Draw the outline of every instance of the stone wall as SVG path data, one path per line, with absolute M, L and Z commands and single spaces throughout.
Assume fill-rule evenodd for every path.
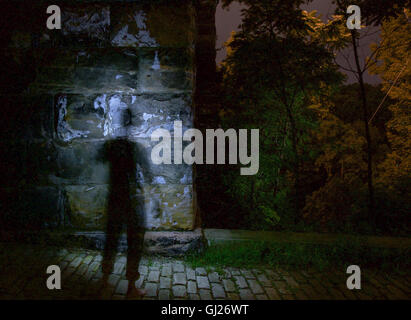
M 196 226 L 193 184 L 193 167 L 185 165 L 153 165 L 150 157 L 153 144 L 149 136 L 157 128 L 173 129 L 173 121 L 182 120 L 184 129 L 193 127 L 196 60 L 195 55 L 197 27 L 196 18 L 199 7 L 190 0 L 176 1 L 53 1 L 62 9 L 62 30 L 47 30 L 46 25 L 46 8 L 50 3 L 40 1 L 35 4 L 22 1 L 9 1 L 5 3 L 6 15 L 0 26 L 6 31 L 1 34 L 0 72 L 4 76 L 0 83 L 1 125 L 0 169 L 2 174 L 1 193 L 2 226 L 38 227 L 43 226 L 72 228 L 76 230 L 104 230 L 109 179 L 109 165 L 100 155 L 105 142 L 127 132 L 128 139 L 135 143 L 138 173 L 135 180 L 143 185 L 142 192 L 137 188 L 134 196 L 144 200 L 146 229 L 155 230 L 193 230 Z M 130 116 L 126 128 L 123 115 L 128 112 Z M 16 19 L 24 16 L 23 23 L 16 23 Z

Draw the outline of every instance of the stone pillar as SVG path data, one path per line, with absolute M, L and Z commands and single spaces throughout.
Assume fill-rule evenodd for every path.
M 32 214 L 40 226 L 68 228 L 80 231 L 102 231 L 105 226 L 109 166 L 100 155 L 105 141 L 116 138 L 123 129 L 121 119 L 125 109 L 131 110 L 131 119 L 127 137 L 135 143 L 139 155 L 137 180 L 143 185 L 143 193 L 136 191 L 135 197 L 145 200 L 145 225 L 148 230 L 165 231 L 191 231 L 199 226 L 195 211 L 195 193 L 193 189 L 193 167 L 186 165 L 153 165 L 150 155 L 154 144 L 150 138 L 153 131 L 159 128 L 172 130 L 174 121 L 183 121 L 183 131 L 194 126 L 194 105 L 198 104 L 202 114 L 211 99 L 212 86 L 215 81 L 215 33 L 214 18 L 216 1 L 95 1 L 91 2 L 71 1 L 58 1 L 62 14 L 62 30 L 47 30 L 46 2 L 39 1 L 29 6 L 19 6 L 20 2 L 11 0 L 8 4 L 10 16 L 4 24 L 8 32 L 3 34 L 1 58 L 3 75 L 10 75 L 11 79 L 0 83 L 0 102 L 8 114 L 1 133 L 5 140 L 1 160 L 1 170 L 10 177 L 2 186 L 1 196 L 5 199 L 21 190 L 23 196 L 17 196 L 16 203 L 25 197 L 25 203 L 17 210 L 23 222 L 30 218 L 25 216 Z M 14 19 L 23 16 L 25 23 L 16 24 Z

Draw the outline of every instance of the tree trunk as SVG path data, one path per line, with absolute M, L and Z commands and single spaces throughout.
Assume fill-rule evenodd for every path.
M 294 169 L 295 183 L 294 187 L 295 197 L 295 220 L 294 218 L 295 223 L 298 223 L 300 219 L 300 212 L 302 208 L 302 200 L 300 194 L 300 174 L 298 148 L 298 143 L 297 128 L 295 120 L 292 113 L 291 107 L 286 106 L 287 112 L 291 127 L 292 140 L 292 144 L 294 155 L 293 163 Z
M 368 121 L 369 117 L 367 103 L 366 92 L 364 84 L 363 76 L 363 72 L 359 62 L 358 49 L 356 41 L 356 31 L 352 29 L 351 33 L 355 59 L 358 77 L 360 88 L 360 95 L 362 100 L 363 112 L 363 119 L 365 127 L 365 132 L 367 143 L 367 160 L 368 168 L 367 177 L 369 196 L 368 212 L 370 221 L 375 224 L 374 210 L 375 206 L 374 201 L 374 196 L 372 170 L 372 143 L 371 138 Z

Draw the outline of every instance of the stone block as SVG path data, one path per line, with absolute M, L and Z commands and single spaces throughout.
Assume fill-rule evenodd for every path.
M 50 92 L 81 93 L 87 94 L 98 93 L 121 92 L 135 92 L 137 87 L 138 79 L 138 52 L 133 49 L 103 48 L 87 48 L 79 50 L 45 49 L 36 51 L 35 62 L 38 67 L 37 75 L 35 80 L 31 85 L 33 90 Z
M 143 5 L 139 4 L 117 4 L 111 8 L 112 30 L 110 34 L 110 38 L 112 46 L 131 47 L 187 47 L 193 45 L 195 28 L 193 9 L 189 1 L 181 1 L 177 2 L 173 2 L 172 5 L 150 4 Z
M 72 185 L 70 186 L 65 186 L 65 191 L 67 195 L 70 212 L 70 222 L 72 226 L 81 230 L 85 229 L 102 230 L 106 228 L 106 213 L 107 207 L 106 207 L 108 191 L 108 185 L 102 185 L 89 186 L 83 185 Z
M 138 88 L 141 93 L 158 93 L 177 92 L 192 91 L 194 82 L 194 70 L 192 66 L 192 56 L 189 55 L 193 52 L 186 49 L 182 50 L 176 50 L 172 51 L 170 50 L 140 50 L 139 69 L 139 84 Z
M 194 226 L 193 204 L 192 200 L 193 194 L 192 195 L 193 189 L 192 185 L 145 185 L 143 186 L 145 209 L 146 214 L 145 225 L 147 229 L 154 229 L 171 230 L 175 229 L 186 230 L 192 230 Z
M 62 3 L 60 9 L 61 7 L 62 19 L 61 17 L 62 29 L 60 35 L 57 39 L 60 46 L 70 47 L 77 46 L 82 46 L 87 47 L 107 45 L 109 35 L 110 21 L 110 7 L 104 3 L 100 4 L 83 4 L 77 3 L 73 5 Z
M 65 146 L 57 146 L 57 157 L 56 161 L 58 170 L 50 175 L 50 180 L 57 184 L 77 184 L 81 185 L 102 184 L 109 184 L 109 164 L 104 160 L 102 155 L 104 146 L 104 142 L 88 142 L 84 143 L 75 143 Z

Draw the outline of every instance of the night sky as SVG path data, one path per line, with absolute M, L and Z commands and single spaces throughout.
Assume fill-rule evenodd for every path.
M 237 30 L 239 25 L 241 22 L 241 8 L 239 4 L 235 3 L 227 10 L 223 10 L 220 3 L 216 14 L 217 36 L 217 50 L 223 47 L 225 41 L 229 38 L 232 31 Z M 325 20 L 333 14 L 334 10 L 334 6 L 331 0 L 314 0 L 312 3 L 304 8 L 309 11 L 316 10 L 322 15 L 323 20 Z M 361 44 L 360 50 L 362 58 L 363 59 L 370 54 L 370 44 L 378 41 L 379 35 L 374 33 L 374 31 L 371 27 L 367 27 L 361 32 L 364 33 L 373 34 L 375 35 L 368 36 L 364 38 Z M 379 82 L 379 77 L 365 74 L 365 80 L 370 83 L 375 84 Z M 226 55 L 225 49 L 220 49 L 217 54 L 217 61 L 218 63 L 222 61 Z M 345 54 L 353 66 L 354 61 L 351 53 L 352 50 L 348 49 Z M 346 60 L 341 55 L 337 60 L 343 67 L 348 67 Z M 354 82 L 355 80 L 354 75 L 345 73 L 348 75 L 348 82 Z

